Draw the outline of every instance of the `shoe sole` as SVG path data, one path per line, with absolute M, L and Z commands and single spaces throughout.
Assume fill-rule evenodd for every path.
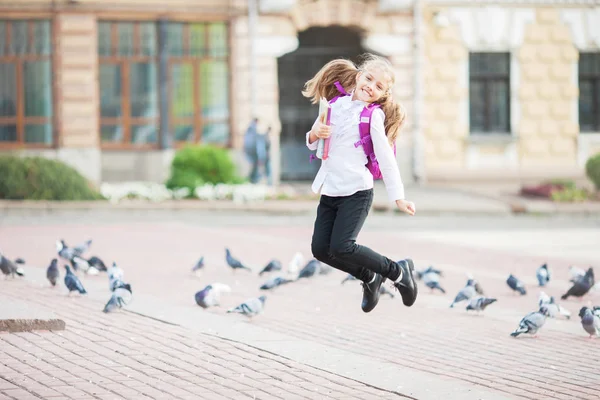
M 404 301 L 404 297 L 402 297 L 404 305 L 408 307 L 411 307 L 416 301 L 416 300 L 418 293 L 418 287 L 415 280 L 414 275 L 414 264 L 411 258 L 404 260 L 408 263 L 410 275 L 410 278 L 412 282 L 414 289 L 413 296 L 411 300 L 408 303 Z

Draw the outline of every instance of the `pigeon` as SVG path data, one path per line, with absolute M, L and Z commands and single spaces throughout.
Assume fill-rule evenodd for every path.
M 303 253 L 297 252 L 289 263 L 288 266 L 288 273 L 291 275 L 296 275 L 300 269 L 301 266 L 304 262 L 304 258 L 302 254 Z
M 18 264 L 22 264 L 21 265 L 26 263 L 26 261 L 22 258 L 19 257 L 14 260 L 14 263 Z
M 355 280 L 359 280 L 351 274 L 348 274 L 341 282 L 341 284 L 344 284 L 345 282 Z
M 473 280 L 476 293 L 483 296 L 484 294 L 484 292 L 479 282 L 475 280 L 472 274 L 468 273 L 467 274 L 467 281 L 469 280 Z
M 493 298 L 487 298 L 483 296 L 475 296 L 470 299 L 469 303 L 466 307 L 466 311 L 472 310 L 479 311 L 483 311 L 489 305 L 497 301 L 497 299 Z
M 544 287 L 549 281 L 551 276 L 550 270 L 548 268 L 547 264 L 542 264 L 536 271 L 536 276 L 540 287 Z
M 79 278 L 72 273 L 70 267 L 67 265 L 65 265 L 66 273 L 64 280 L 65 285 L 69 291 L 69 296 L 72 291 L 77 291 L 81 294 L 85 294 L 87 293 L 79 279 Z
M 204 256 L 202 256 L 197 262 L 192 269 L 192 272 L 195 272 L 200 270 L 204 268 Z
M 522 281 L 515 277 L 514 275 L 510 274 L 506 281 L 507 285 L 514 291 L 518 292 L 522 295 L 526 295 L 526 290 L 524 285 Z
M 73 267 L 73 269 L 77 271 L 80 270 L 84 271 L 86 274 L 93 275 L 97 275 L 99 274 L 99 270 L 94 266 L 92 266 L 90 262 L 84 258 L 77 255 L 76 255 L 71 259 L 71 263 Z
M 17 267 L 17 266 L 14 262 L 3 256 L 3 255 L 0 251 L 0 269 L 6 277 L 11 275 L 14 279 L 15 275 L 24 276 L 24 271 L 21 267 Z
M 321 266 L 321 262 L 316 259 L 311 259 L 300 271 L 298 274 L 298 279 L 305 278 L 309 278 L 319 273 Z
M 75 255 L 80 255 L 76 253 L 74 249 L 70 248 L 66 245 L 65 241 L 61 239 L 61 240 L 57 241 L 56 244 L 57 252 L 59 256 L 63 259 L 67 261 L 71 261 Z
M 453 301 L 450 306 L 450 308 L 453 308 L 456 303 L 471 299 L 476 293 L 475 286 L 474 288 L 475 282 L 472 278 L 467 281 L 467 285 L 464 288 L 460 290 Z
M 327 264 L 323 263 L 320 263 L 319 274 L 320 275 L 326 275 L 333 271 L 333 268 Z
M 418 279 L 422 279 L 423 276 L 427 274 L 432 273 L 436 274 L 440 276 L 443 276 L 443 274 L 441 270 L 436 269 L 432 266 L 429 266 L 429 267 L 425 269 L 420 271 L 416 271 L 417 280 Z
M 570 277 L 569 281 L 573 283 L 574 283 L 584 276 L 586 272 L 584 269 L 572 265 L 570 266 L 569 267 L 569 273 Z
M 123 307 L 124 303 L 123 304 L 123 299 L 115 294 L 112 294 L 111 297 L 105 306 L 103 310 L 104 313 L 108 313 L 114 311 Z
M 600 317 L 594 313 L 594 310 L 588 307 L 584 307 L 580 309 L 579 315 L 581 318 L 581 323 L 584 330 L 590 335 L 590 340 L 594 337 L 600 337 Z
M 282 285 L 292 282 L 293 282 L 293 280 L 287 279 L 281 276 L 277 276 L 272 278 L 268 280 L 261 286 L 260 285 L 260 290 L 270 290 Z
M 92 243 L 92 240 L 90 239 L 81 244 L 74 247 L 73 249 L 75 252 L 75 254 L 80 256 L 84 253 L 88 251 Z
M 548 313 L 548 309 L 543 305 L 538 311 L 532 312 L 528 314 L 520 321 L 519 326 L 515 331 L 510 334 L 512 337 L 516 337 L 523 333 L 527 333 L 533 335 L 537 338 L 537 333 L 539 329 L 543 326 L 546 320 Z
M 570 319 L 571 313 L 563 307 L 556 302 L 554 296 L 548 296 L 545 292 L 540 292 L 538 300 L 538 304 L 540 307 L 545 305 L 548 310 L 548 317 L 555 318 L 559 315 L 563 315 L 566 319 Z
M 264 308 L 264 304 L 267 296 L 259 296 L 261 297 L 249 299 L 244 302 L 236 307 L 228 310 L 227 313 L 239 313 L 251 318 L 263 312 Z
M 388 295 L 392 298 L 396 298 L 395 297 L 394 293 L 385 287 L 386 286 L 381 285 L 380 288 L 379 293 L 380 291 L 380 295 Z
M 107 268 L 105 264 L 100 258 L 96 256 L 92 256 L 89 260 L 87 260 L 90 266 L 95 268 L 96 270 L 106 272 Z
M 231 292 L 231 288 L 227 285 L 220 283 L 214 283 L 207 286 L 203 289 L 199 291 L 195 294 L 195 300 L 198 305 L 203 308 L 207 308 L 220 305 L 220 299 L 221 293 L 227 293 Z
M 108 271 L 109 284 L 109 288 L 112 292 L 118 285 L 118 283 L 123 281 L 124 273 L 122 269 L 117 266 L 115 262 L 113 262 L 112 266 Z
M 282 265 L 280 261 L 275 259 L 273 259 L 259 272 L 259 276 L 261 276 L 265 273 L 275 271 L 281 271 L 282 269 Z
M 436 289 L 442 292 L 442 293 L 446 293 L 444 289 L 440 286 L 439 281 L 440 274 L 433 272 L 426 272 L 428 273 L 423 274 L 421 278 L 426 286 L 430 288 L 432 292 Z
M 59 270 L 57 266 L 57 259 L 55 258 L 53 259 L 52 259 L 46 273 L 47 278 L 51 284 L 52 286 L 56 286 L 57 281 L 60 275 Z
M 230 251 L 227 247 L 226 250 L 226 261 L 227 263 L 233 270 L 234 271 L 238 269 L 242 269 L 250 271 L 252 271 L 249 267 L 245 266 L 238 260 L 233 257 L 232 256 Z
M 579 278 L 567 292 L 561 296 L 561 299 L 566 300 L 570 296 L 581 297 L 588 293 L 588 292 L 594 284 L 594 276 L 593 269 L 591 266 L 586 272 L 584 276 Z

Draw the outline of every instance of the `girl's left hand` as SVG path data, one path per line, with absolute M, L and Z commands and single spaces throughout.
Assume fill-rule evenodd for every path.
M 413 202 L 405 200 L 396 200 L 396 204 L 399 210 L 410 215 L 414 215 L 416 211 L 415 205 Z

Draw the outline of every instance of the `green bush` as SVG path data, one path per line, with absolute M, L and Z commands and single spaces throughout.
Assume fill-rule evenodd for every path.
M 597 190 L 600 190 L 600 153 L 598 153 L 588 159 L 586 163 L 586 173 L 588 177 L 594 184 Z
M 78 171 L 62 162 L 41 157 L 29 157 L 23 158 L 7 155 L 0 155 L 0 199 L 23 200 L 95 200 L 103 198 Z
M 585 189 L 581 189 L 574 187 L 576 188 L 566 188 L 562 190 L 553 191 L 551 195 L 551 200 L 559 202 L 578 202 L 587 200 L 590 197 L 588 193 Z
M 236 168 L 227 150 L 209 145 L 202 145 L 198 146 L 188 146 L 180 150 L 176 153 L 171 166 L 171 173 L 170 177 L 166 183 L 167 188 L 172 189 L 186 187 L 190 189 L 192 193 L 196 187 L 206 183 L 215 184 L 222 183 L 231 184 L 240 182 L 240 178 L 236 176 Z

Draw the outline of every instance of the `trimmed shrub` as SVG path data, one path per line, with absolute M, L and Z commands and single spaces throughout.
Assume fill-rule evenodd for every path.
M 586 173 L 588 177 L 594 184 L 597 190 L 600 190 L 600 153 L 598 153 L 588 159 L 586 163 Z
M 0 155 L 0 199 L 23 200 L 97 200 L 103 198 L 78 171 L 62 162 L 41 157 L 28 157 L 24 158 L 8 155 Z
M 203 145 L 195 146 L 187 146 L 176 153 L 171 166 L 171 173 L 170 177 L 166 183 L 167 188 L 172 189 L 184 187 L 189 188 L 192 194 L 196 187 L 206 183 L 214 184 L 223 183 L 230 184 L 235 183 L 239 183 L 240 179 L 236 175 L 236 168 L 227 150 L 210 145 Z

